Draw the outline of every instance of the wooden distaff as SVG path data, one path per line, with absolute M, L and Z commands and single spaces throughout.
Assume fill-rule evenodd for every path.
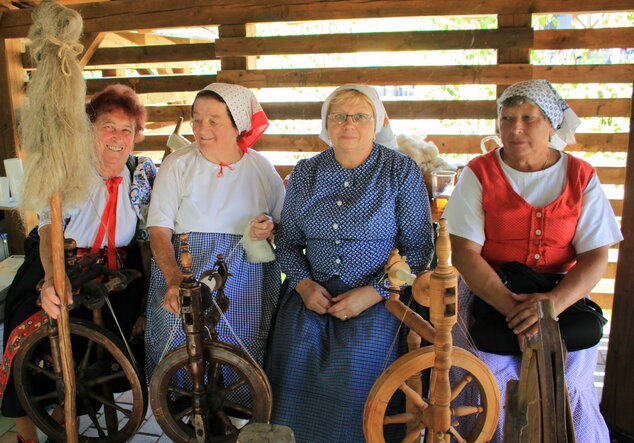
M 55 290 L 61 302 L 58 325 L 59 333 L 59 349 L 64 386 L 65 429 L 68 443 L 78 441 L 75 413 L 75 382 L 67 305 L 66 277 L 64 263 L 62 221 L 62 207 L 71 207 L 85 200 L 97 178 L 94 166 L 94 142 L 85 110 L 86 85 L 77 57 L 83 48 L 78 42 L 84 25 L 78 13 L 51 0 L 44 0 L 33 12 L 33 22 L 29 34 L 31 56 L 37 69 L 36 74 L 27 87 L 27 101 L 23 110 L 20 128 L 20 141 L 25 164 L 21 209 L 42 212 L 51 211 L 51 253 Z

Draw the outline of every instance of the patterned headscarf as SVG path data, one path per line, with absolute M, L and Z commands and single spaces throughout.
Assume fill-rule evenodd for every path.
M 576 143 L 574 132 L 581 122 L 577 116 L 567 104 L 563 98 L 556 92 L 549 81 L 540 79 L 516 83 L 505 90 L 498 100 L 498 120 L 499 120 L 503 102 L 511 97 L 520 96 L 527 98 L 534 102 L 548 119 L 555 131 L 554 135 L 550 139 L 549 146 L 561 150 L 563 150 L 567 144 L 572 144 Z
M 245 153 L 257 141 L 268 127 L 269 122 L 261 106 L 250 89 L 238 85 L 222 83 L 213 83 L 202 89 L 215 92 L 225 101 L 239 132 L 237 143 Z
M 355 84 L 346 84 L 333 91 L 324 102 L 321 109 L 322 126 L 322 130 L 320 134 L 320 138 L 325 141 L 328 145 L 333 146 L 328 136 L 326 124 L 327 122 L 327 116 L 333 94 L 340 90 L 355 90 L 363 94 L 369 98 L 373 105 L 374 110 L 376 142 L 387 147 L 394 149 L 398 146 L 397 142 L 392 131 L 386 111 L 375 89 L 367 85 Z

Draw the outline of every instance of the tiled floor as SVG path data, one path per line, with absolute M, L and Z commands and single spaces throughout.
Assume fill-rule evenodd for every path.
M 164 435 L 160 427 L 152 414 L 149 407 L 146 417 L 136 436 L 130 441 L 133 443 L 166 443 L 171 441 L 168 437 Z M 599 346 L 599 358 L 597 367 L 595 371 L 595 385 L 600 398 L 603 385 L 603 381 L 605 373 L 605 357 L 606 359 L 610 323 L 608 323 L 604 329 L 604 336 Z M 0 416 L 0 443 L 12 443 L 16 442 L 16 435 L 13 420 Z M 80 430 L 83 430 L 89 422 L 84 416 L 80 420 Z M 119 400 L 126 402 L 128 396 L 130 398 L 130 392 L 120 394 Z M 41 442 L 47 440 L 42 433 Z M 0 323 L 0 338 L 2 326 Z

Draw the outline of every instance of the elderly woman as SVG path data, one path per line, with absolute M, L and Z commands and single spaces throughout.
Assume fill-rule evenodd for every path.
M 567 143 L 574 143 L 573 133 L 579 123 L 578 118 L 546 80 L 532 80 L 510 86 L 498 100 L 498 122 L 503 146 L 471 161 L 465 169 L 444 213 L 449 223 L 453 253 L 453 262 L 461 274 L 460 304 L 461 318 L 472 323 L 472 305 L 477 296 L 507 318 L 508 325 L 520 340 L 536 332 L 537 312 L 536 301 L 547 298 L 552 300 L 556 316 L 587 295 L 605 272 L 609 246 L 622 240 L 613 212 L 601 188 L 595 171 L 588 163 L 560 151 Z M 593 376 L 597 358 L 597 346 L 567 354 L 566 374 L 577 442 L 609 442 L 607 427 L 599 411 Z M 559 284 L 547 293 L 514 293 L 506 287 L 495 270 L 505 262 L 518 261 L 540 273 L 566 274 Z M 519 378 L 521 355 L 499 355 L 476 350 L 462 328 L 454 328 L 455 345 L 472 350 L 492 369 L 500 387 L 504 404 L 507 380 Z M 503 416 L 493 440 L 502 441 Z M 476 400 L 467 393 L 462 400 L 469 404 Z
M 385 110 L 374 89 L 363 85 L 345 85 L 334 91 L 323 104 L 321 138 L 332 146 L 315 157 L 298 162 L 291 175 L 277 239 L 279 260 L 286 279 L 271 337 L 266 369 L 272 385 L 274 401 L 272 422 L 291 426 L 298 442 L 363 442 L 362 415 L 366 397 L 375 380 L 387 366 L 397 358 L 397 349 L 394 345 L 400 323 L 383 306 L 389 293 L 378 283 L 391 248 L 398 248 L 413 266 L 426 267 L 432 254 L 431 220 L 427 194 L 421 173 L 414 160 L 388 148 L 396 145 Z
M 271 317 L 279 294 L 280 270 L 267 240 L 280 216 L 285 191 L 280 177 L 267 159 L 250 148 L 268 127 L 269 122 L 252 92 L 245 87 L 214 82 L 198 93 L 192 106 L 192 125 L 196 142 L 169 155 L 163 163 L 156 181 L 154 197 L 149 214 L 149 222 L 153 255 L 146 337 L 148 377 L 167 352 L 186 341 L 179 314 L 179 288 L 183 275 L 178 263 L 180 254 L 178 233 L 187 233 L 193 260 L 193 272 L 198 279 L 202 272 L 213 267 L 217 254 L 224 254 L 231 274 L 224 291 L 231 305 L 217 326 L 219 340 L 243 346 L 258 363 L 262 364 Z M 253 245 L 268 248 L 268 254 L 253 254 Z M 250 402 L 246 390 L 239 401 Z
M 78 207 L 68 210 L 64 217 L 64 236 L 75 240 L 78 247 L 88 252 L 102 253 L 110 269 L 129 268 L 143 271 L 140 243 L 149 239 L 144 223 L 156 169 L 151 159 L 130 156 L 134 142 L 142 140 L 146 113 L 133 90 L 123 85 L 112 85 L 93 97 L 86 107 L 95 134 L 95 147 L 99 161 L 96 172 L 103 180 L 91 193 L 89 199 Z M 18 271 L 7 297 L 5 316 L 5 337 L 4 374 L 10 369 L 11 361 L 24 338 L 20 333 L 8 334 L 22 323 L 32 329 L 42 324 L 47 314 L 54 319 L 58 317 L 60 300 L 54 292 L 50 244 L 50 218 L 48 214 L 40 214 L 39 237 L 35 231 L 27 238 L 25 263 Z M 112 293 L 110 299 L 117 317 L 115 321 L 108 310 L 104 310 L 105 325 L 119 337 L 118 321 L 126 340 L 134 332 L 141 332 L 144 327 L 144 282 L 137 278 L 125 290 Z M 16 418 L 18 441 L 37 442 L 36 428 L 19 403 L 12 377 L 9 377 L 2 403 L 2 415 Z M 42 312 L 37 304 L 39 294 L 34 287 L 43 277 L 44 281 L 41 293 Z M 73 317 L 90 315 L 87 309 L 82 307 L 70 312 Z M 117 209 L 113 212 L 108 210 L 113 205 Z

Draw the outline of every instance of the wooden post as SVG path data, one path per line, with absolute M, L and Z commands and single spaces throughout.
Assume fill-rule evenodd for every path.
M 633 96 L 630 125 L 630 131 L 626 169 L 623 210 L 621 224 L 624 241 L 620 244 L 611 321 L 609 345 L 608 349 L 604 384 L 601 405 L 601 410 L 615 438 L 621 433 L 634 435 L 634 397 L 632 393 L 634 389 L 634 372 L 632 372 L 631 351 L 634 347 L 634 275 L 631 270 L 631 265 L 634 260 L 634 98 Z
M 505 48 L 497 50 L 497 64 L 528 64 L 530 60 L 530 48 Z M 500 14 L 498 17 L 498 28 L 519 27 L 526 27 L 531 28 L 531 14 Z M 509 85 L 497 85 L 496 96 L 498 98 Z
M 3 106 L 0 106 L 0 175 L 6 175 L 2 160 L 15 157 L 18 149 L 17 114 L 23 103 L 25 95 L 23 89 L 24 77 L 21 55 L 21 45 L 19 39 L 1 39 L 0 44 L 0 102 Z M 22 254 L 24 241 L 28 231 L 35 223 L 35 214 L 25 214 L 25 221 L 22 220 L 17 210 L 5 211 L 9 249 L 11 254 Z
M 244 57 L 221 57 L 221 71 L 232 70 L 243 70 L 255 68 L 256 62 L 256 58 L 252 56 L 248 56 Z M 235 25 L 223 25 L 219 26 L 219 36 L 221 40 L 224 37 L 244 37 L 253 36 L 255 27 L 254 25 L 248 24 L 237 24 Z

